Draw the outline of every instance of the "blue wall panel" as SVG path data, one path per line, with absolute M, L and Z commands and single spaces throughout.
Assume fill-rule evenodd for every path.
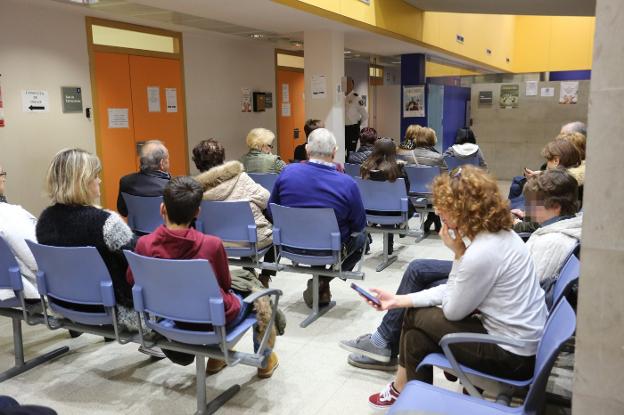
M 427 126 L 427 117 L 417 117 L 403 118 L 403 86 L 425 85 L 425 68 L 426 60 L 424 54 L 406 54 L 401 56 L 401 111 L 400 115 L 401 119 L 401 140 L 403 140 L 407 127 L 411 124 L 418 124 L 422 126 Z M 427 89 L 425 89 L 425 104 L 427 101 Z M 428 110 L 425 106 L 425 114 L 428 114 Z
M 455 136 L 458 129 L 466 126 L 466 104 L 470 99 L 471 88 L 444 85 L 444 92 L 443 125 L 443 151 L 454 144 Z

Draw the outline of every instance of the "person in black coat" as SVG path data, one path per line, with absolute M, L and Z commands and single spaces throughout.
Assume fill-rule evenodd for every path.
M 307 140 L 311 132 L 318 128 L 323 128 L 324 126 L 321 120 L 315 119 L 308 119 L 304 126 L 304 131 L 306 138 L 306 142 L 297 146 L 294 151 L 294 156 L 293 158 L 295 162 L 299 162 L 303 161 L 308 160 L 308 156 L 306 150 Z
M 165 185 L 170 181 L 171 177 L 169 171 L 169 154 L 167 148 L 159 140 L 149 140 L 141 147 L 140 162 L 140 171 L 125 176 L 120 179 L 119 186 L 119 192 L 117 202 L 117 210 L 122 216 L 127 217 L 128 213 L 126 204 L 121 192 L 137 196 L 151 197 L 158 196 L 162 196 Z

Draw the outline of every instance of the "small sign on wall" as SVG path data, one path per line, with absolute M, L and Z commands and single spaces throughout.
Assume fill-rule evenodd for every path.
M 148 112 L 161 112 L 160 101 L 160 90 L 158 86 L 147 86 Z
M 62 101 L 62 109 L 63 113 L 82 113 L 83 107 L 82 100 L 81 87 L 61 87 Z
M 47 90 L 22 90 L 22 108 L 23 112 L 49 112 L 49 98 Z
M 123 128 L 129 128 L 129 108 L 108 108 L 108 129 Z
M 176 88 L 165 88 L 165 92 L 167 111 L 169 113 L 173 113 L 178 112 L 177 97 L 177 92 Z
M 487 104 L 492 104 L 493 100 L 493 92 L 491 91 L 479 91 L 479 95 L 478 99 L 480 104 L 484 104 L 489 105 Z

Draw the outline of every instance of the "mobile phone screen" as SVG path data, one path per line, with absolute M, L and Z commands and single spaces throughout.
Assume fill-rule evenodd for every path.
M 360 287 L 354 283 L 351 283 L 351 288 L 353 289 L 378 306 L 381 306 L 381 302 L 374 296 L 370 293 L 364 289 Z

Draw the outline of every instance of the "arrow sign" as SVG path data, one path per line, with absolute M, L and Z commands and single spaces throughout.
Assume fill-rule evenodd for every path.
M 31 111 L 38 110 L 44 111 L 45 109 L 45 107 L 43 106 L 35 106 L 31 105 L 27 108 L 31 110 Z
M 48 92 L 45 90 L 22 90 L 22 108 L 23 112 L 48 112 L 49 108 L 49 101 Z

